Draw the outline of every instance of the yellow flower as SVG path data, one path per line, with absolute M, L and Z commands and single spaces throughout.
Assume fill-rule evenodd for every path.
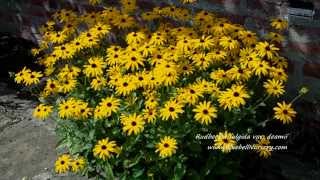
M 219 134 L 215 136 L 214 143 L 214 147 L 221 150 L 223 153 L 227 153 L 231 151 L 235 146 L 237 142 L 236 143 L 235 137 L 233 133 L 230 133 L 226 131 L 224 132 L 219 132 Z
M 73 101 L 71 100 L 66 100 L 68 101 L 64 101 L 59 104 L 58 109 L 58 114 L 60 118 L 68 118 L 73 116 L 73 109 L 72 111 Z
M 293 105 L 290 103 L 288 104 L 283 101 L 282 103 L 278 102 L 276 107 L 273 108 L 274 112 L 274 118 L 280 121 L 284 124 L 288 124 L 292 122 L 295 117 L 297 113 L 291 106 Z
M 143 131 L 145 122 L 144 121 L 141 115 L 138 115 L 135 113 L 130 115 L 124 116 L 124 114 L 121 118 L 121 122 L 123 126 L 123 131 L 125 132 L 130 136 L 132 134 L 136 135 Z
M 63 155 L 62 155 L 56 160 L 55 165 L 55 172 L 61 174 L 61 173 L 65 173 L 69 170 L 70 166 L 71 159 L 70 155 L 66 154 L 65 154 Z
M 157 110 L 155 109 L 149 108 L 147 108 L 143 110 L 143 118 L 149 123 L 154 123 L 157 117 Z
M 88 60 L 89 64 L 85 65 L 84 64 L 84 69 L 83 71 L 85 75 L 89 77 L 93 77 L 102 76 L 103 74 L 103 70 L 106 66 L 106 63 L 101 59 L 103 58 L 97 57 L 93 57 L 95 58 L 91 58 Z
M 245 105 L 246 101 L 244 100 L 250 97 L 245 88 L 243 85 L 232 85 L 232 87 L 227 89 L 226 91 L 221 92 L 220 96 L 218 98 L 218 102 L 221 104 L 219 105 L 225 109 L 231 110 L 233 108 L 238 108 L 242 105 Z
M 218 62 L 226 58 L 227 54 L 225 51 L 219 50 L 218 50 L 208 53 L 208 55 L 214 62 Z
M 111 97 L 107 97 L 101 100 L 100 104 L 98 105 L 102 107 L 102 110 L 106 112 L 106 117 L 111 116 L 112 111 L 113 112 L 115 113 L 119 110 L 120 106 L 120 100 L 112 96 Z
M 203 36 L 199 39 L 196 39 L 195 44 L 196 48 L 205 49 L 211 49 L 215 44 L 215 40 L 210 36 Z
M 127 96 L 125 95 L 131 94 L 129 93 L 136 89 L 136 87 L 137 87 L 135 82 L 133 82 L 131 77 L 124 77 L 120 78 L 116 84 L 116 93 L 120 95 Z
M 255 75 L 259 77 L 267 75 L 269 72 L 270 66 L 267 61 L 257 60 L 253 60 L 248 63 L 248 65 L 252 70 Z
M 257 144 L 254 144 L 255 149 L 257 153 L 258 153 L 260 157 L 265 158 L 267 158 L 271 156 L 271 152 L 272 150 L 269 145 L 270 143 L 269 139 L 267 139 L 264 135 L 262 138 L 257 140 Z
M 124 60 L 124 64 L 126 69 L 129 70 L 133 71 L 138 70 L 139 66 L 142 67 L 144 66 L 144 60 L 142 56 L 141 57 L 140 53 L 135 53 L 131 52 L 131 53 L 126 55 Z
M 24 73 L 22 79 L 23 77 L 23 81 L 26 86 L 35 85 L 40 83 L 40 79 L 43 75 L 39 72 L 34 72 L 30 71 L 29 73 L 25 73 L 28 71 L 26 70 L 27 71 L 21 73 Z M 16 78 L 16 80 L 19 80 L 19 78 Z
M 288 28 L 288 22 L 286 20 L 278 18 L 275 18 L 271 20 L 271 26 L 275 29 L 280 31 L 284 30 Z
M 257 55 L 262 58 L 267 57 L 270 61 L 274 56 L 278 56 L 277 51 L 279 51 L 279 48 L 276 47 L 272 44 L 267 43 L 269 42 L 259 42 L 256 46 Z
M 74 90 L 77 84 L 77 80 L 75 79 L 61 79 L 61 81 L 59 83 L 59 92 L 66 93 L 70 92 Z
M 272 79 L 271 81 L 270 79 L 266 82 L 265 82 L 263 86 L 266 90 L 268 94 L 278 97 L 283 94 L 284 94 L 285 91 L 284 88 L 283 82 L 278 80 Z
M 193 64 L 201 70 L 203 70 L 207 69 L 212 61 L 211 62 L 211 57 L 207 55 L 204 53 L 198 53 L 200 54 L 196 54 L 192 56 Z
M 70 165 L 71 167 L 71 171 L 76 173 L 82 171 L 84 168 L 86 164 L 86 161 L 84 157 L 79 157 L 71 161 Z
M 34 117 L 39 119 L 42 120 L 48 118 L 48 117 L 52 112 L 53 111 L 53 107 L 49 105 L 41 104 L 39 105 L 34 109 L 33 114 Z
M 97 158 L 104 160 L 104 161 L 114 156 L 115 155 L 120 153 L 120 147 L 118 147 L 115 141 L 110 141 L 109 138 L 104 138 L 106 139 L 99 140 L 97 144 L 94 147 L 93 151 L 93 155 Z
M 142 32 L 132 32 L 128 34 L 126 38 L 127 42 L 129 45 L 132 44 L 139 43 L 143 41 L 144 41 L 145 37 L 146 38 L 144 33 Z
M 243 43 L 247 45 L 251 45 L 256 43 L 258 39 L 255 33 L 254 33 L 250 31 L 243 31 L 245 30 L 239 32 L 239 37 Z
M 159 152 L 159 156 L 162 158 L 170 157 L 171 156 L 176 153 L 177 147 L 177 143 L 176 139 L 173 138 L 169 136 L 164 136 L 166 137 L 161 138 L 160 142 L 156 144 L 156 148 L 157 148 L 155 152 Z
M 171 101 L 166 102 L 163 108 L 160 109 L 160 115 L 163 120 L 168 120 L 170 118 L 173 120 L 177 119 L 179 113 L 183 113 L 184 112 L 182 108 L 183 108 L 183 104 L 182 106 L 181 104 L 176 102 L 175 100 L 171 100 Z
M 210 78 L 214 80 L 216 80 L 214 81 L 218 84 L 227 84 L 231 81 L 229 77 L 227 75 L 226 71 L 222 70 L 223 69 L 219 69 L 214 71 L 210 74 Z
M 202 89 L 196 89 L 195 87 L 189 86 L 191 87 L 184 88 L 179 96 L 183 101 L 181 102 L 186 103 L 188 103 L 192 105 L 196 104 L 198 101 L 199 97 L 203 97 L 202 93 L 205 91 Z
M 19 84 L 23 83 L 26 76 L 27 77 L 31 72 L 31 70 L 25 67 L 21 70 L 21 71 L 15 74 L 15 82 Z
M 219 44 L 220 45 L 226 50 L 232 50 L 240 48 L 238 47 L 240 46 L 238 41 L 233 39 L 232 38 L 227 36 L 223 36 L 221 39 L 220 37 Z
M 96 90 L 94 91 L 99 91 L 103 89 L 107 84 L 107 80 L 105 78 L 101 77 L 97 77 L 93 79 L 90 84 L 92 89 Z
M 211 106 L 211 102 L 209 102 L 203 101 L 205 102 L 200 102 L 193 111 L 194 112 L 196 113 L 194 117 L 196 121 L 198 121 L 202 124 L 208 125 L 208 124 L 212 123 L 212 120 L 217 117 L 217 109 L 215 107 Z
M 196 0 L 179 0 L 184 4 L 194 3 L 198 1 Z
M 280 34 L 272 32 L 270 32 L 266 35 L 266 39 L 270 40 L 270 42 L 275 43 L 282 43 L 284 39 L 284 37 Z
M 116 26 L 120 29 L 126 29 L 131 27 L 135 25 L 136 23 L 134 18 L 133 17 L 126 14 L 124 14 L 122 15 L 116 16 L 113 22 L 115 26 Z
M 97 23 L 94 27 L 89 29 L 89 32 L 92 33 L 93 36 L 98 36 L 96 37 L 103 36 L 109 33 L 111 28 L 110 27 L 109 25 L 100 23 Z

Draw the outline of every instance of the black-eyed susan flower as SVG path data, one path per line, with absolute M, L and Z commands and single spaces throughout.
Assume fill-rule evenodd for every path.
M 164 136 L 166 137 L 161 138 L 159 143 L 156 144 L 156 151 L 154 152 L 158 152 L 160 157 L 163 158 L 171 157 L 171 156 L 175 154 L 178 148 L 176 139 L 169 136 Z
M 84 65 L 84 69 L 83 71 L 86 76 L 90 77 L 94 77 L 101 76 L 103 75 L 103 71 L 106 66 L 106 64 L 103 60 L 102 58 L 98 57 L 93 57 L 95 58 L 91 58 L 88 60 L 88 64 Z
M 238 108 L 242 105 L 246 105 L 246 101 L 244 101 L 250 97 L 248 93 L 243 85 L 232 85 L 231 88 L 229 88 L 221 93 L 219 97 L 218 96 L 218 101 L 221 107 L 225 109 L 231 110 L 233 108 Z
M 132 44 L 139 43 L 143 41 L 144 41 L 145 37 L 146 38 L 144 33 L 142 32 L 132 32 L 128 34 L 126 38 L 126 40 L 129 45 Z
M 197 2 L 197 0 L 179 0 L 184 4 L 188 4 Z
M 267 43 L 269 42 L 259 42 L 256 46 L 257 55 L 262 58 L 266 57 L 270 60 L 275 56 L 277 55 L 277 51 L 279 51 L 279 48 L 276 47 L 272 44 Z
M 126 14 L 121 14 L 123 15 L 116 16 L 113 22 L 113 24 L 119 28 L 120 29 L 127 29 L 134 26 L 136 23 L 134 18 L 133 17 Z
M 244 44 L 249 46 L 256 43 L 258 40 L 258 39 L 255 33 L 251 32 L 252 31 L 248 31 L 242 30 L 244 31 L 241 31 L 237 34 L 239 34 L 239 37 Z
M 71 159 L 70 155 L 66 154 L 64 154 L 59 157 L 58 158 L 55 163 L 55 172 L 60 174 L 63 173 L 67 173 L 65 172 L 69 171 L 70 167 Z
M 272 149 L 270 145 L 270 140 L 268 139 L 263 135 L 260 139 L 257 139 L 257 143 L 255 145 L 254 143 L 255 150 L 259 155 L 259 156 L 263 158 L 267 158 L 271 156 Z
M 63 102 L 59 103 L 58 108 L 58 114 L 60 118 L 68 118 L 73 116 L 73 109 L 72 111 L 73 101 L 71 100 L 67 100 L 65 101 L 61 101 Z
M 269 79 L 266 83 L 265 81 L 263 86 L 266 90 L 268 94 L 278 97 L 283 94 L 285 93 L 283 82 L 278 80 L 272 79 L 271 80 Z
M 273 32 L 269 32 L 266 36 L 266 39 L 270 41 L 272 43 L 282 43 L 284 40 L 284 38 L 281 34 Z
M 140 53 L 136 52 L 137 53 L 130 52 L 132 53 L 127 54 L 124 59 L 124 67 L 128 70 L 134 71 L 138 69 L 140 67 L 138 66 L 143 67 L 144 65 L 144 60 Z
M 204 49 L 208 49 L 208 50 L 212 48 L 215 44 L 215 40 L 211 37 L 213 36 L 203 36 L 199 39 L 197 39 L 196 38 L 195 43 L 196 48 Z
M 222 50 L 217 50 L 213 51 L 209 53 L 208 52 L 208 56 L 214 61 L 212 62 L 218 62 L 226 58 L 227 54 L 227 52 Z
M 216 70 L 210 73 L 210 78 L 214 80 L 217 84 L 228 84 L 231 80 L 229 76 L 228 77 L 227 72 L 221 69 L 217 69 L 219 70 Z
M 76 88 L 77 84 L 77 80 L 75 79 L 61 79 L 59 82 L 59 92 L 64 93 L 68 93 L 72 91 Z
M 120 95 L 126 96 L 127 95 L 131 92 L 135 90 L 137 87 L 136 82 L 132 81 L 132 77 L 127 76 L 125 77 L 120 77 L 117 83 L 116 84 L 116 93 Z
M 149 123 L 154 123 L 156 119 L 158 114 L 157 109 L 153 108 L 153 109 L 151 108 L 147 108 L 143 110 L 143 118 Z
M 240 46 L 238 41 L 233 39 L 232 38 L 227 36 L 224 36 L 220 38 L 219 41 L 219 45 L 223 47 L 226 50 L 232 50 L 240 48 L 238 47 Z
M 178 118 L 178 114 L 182 113 L 185 111 L 181 108 L 183 108 L 183 105 L 179 103 L 174 100 L 170 100 L 172 101 L 167 101 L 164 106 L 164 107 L 160 109 L 160 115 L 163 120 L 167 120 L 169 119 L 176 120 Z
M 85 168 L 86 164 L 86 159 L 84 157 L 80 156 L 81 157 L 78 157 L 72 160 L 70 164 L 71 168 L 71 171 L 76 173 L 80 172 Z
M 120 106 L 120 99 L 118 99 L 112 96 L 104 98 L 103 98 L 99 104 L 100 108 L 101 107 L 102 111 L 105 111 L 107 117 L 111 115 L 112 113 L 116 113 L 119 110 Z
M 53 110 L 53 106 L 50 105 L 40 104 L 34 109 L 33 114 L 33 116 L 38 119 L 43 120 L 49 117 L 49 116 L 52 112 Z
M 218 132 L 220 133 L 216 135 L 214 141 L 214 146 L 216 149 L 220 149 L 223 153 L 228 153 L 235 147 L 237 142 L 236 141 L 234 134 L 227 131 L 223 132 Z
M 198 54 L 192 55 L 193 64 L 195 64 L 195 66 L 201 70 L 206 70 L 209 66 L 212 61 L 211 62 L 211 57 L 204 53 L 200 53 Z
M 217 110 L 213 105 L 212 107 L 211 102 L 203 101 L 205 102 L 200 102 L 193 110 L 194 113 L 195 111 L 195 117 L 194 115 L 195 120 L 201 123 L 202 124 L 208 125 L 208 124 L 212 123 L 213 119 L 217 117 Z
M 286 20 L 279 18 L 275 18 L 271 20 L 271 26 L 275 29 L 279 31 L 282 31 L 288 28 L 288 22 Z
M 130 136 L 132 134 L 136 135 L 142 132 L 144 128 L 145 122 L 143 119 L 144 118 L 140 115 L 135 114 L 137 113 L 132 113 L 134 114 L 126 115 L 121 116 L 121 122 L 123 126 L 122 130 Z
M 259 60 L 253 60 L 248 63 L 249 68 L 251 68 L 254 74 L 259 77 L 264 76 L 266 76 L 269 72 L 270 66 L 268 62 L 267 61 Z
M 97 77 L 93 79 L 90 84 L 91 88 L 95 90 L 95 91 L 99 91 L 107 85 L 107 80 L 103 77 Z
M 288 80 L 288 76 L 286 72 L 283 68 L 279 68 L 271 67 L 269 68 L 270 72 L 269 70 L 269 76 L 274 79 L 284 81 L 284 82 Z
M 35 85 L 40 83 L 40 78 L 44 75 L 40 72 L 32 71 L 27 69 L 23 69 L 21 72 L 16 75 L 15 80 L 17 82 L 21 82 L 25 84 L 26 86 Z
M 115 141 L 109 140 L 109 138 L 105 138 L 98 141 L 96 145 L 94 146 L 93 151 L 93 155 L 97 158 L 104 160 L 104 161 L 114 156 L 115 155 L 119 154 L 121 150 L 120 147 L 118 147 Z
M 203 97 L 203 95 L 204 89 L 200 89 L 198 85 L 198 89 L 197 90 L 196 86 L 190 85 L 192 86 L 188 87 L 182 89 L 180 94 L 179 96 L 183 103 L 187 103 L 193 105 L 197 103 L 199 99 L 199 98 Z
M 25 77 L 27 77 L 31 72 L 31 70 L 25 67 L 21 70 L 21 71 L 15 74 L 15 79 L 14 79 L 16 83 L 20 84 L 24 82 Z
M 274 118 L 280 121 L 284 124 L 288 124 L 292 122 L 295 117 L 297 113 L 292 107 L 292 105 L 291 103 L 287 104 L 287 103 L 283 101 L 282 103 L 278 102 L 276 107 L 273 108 L 274 112 Z

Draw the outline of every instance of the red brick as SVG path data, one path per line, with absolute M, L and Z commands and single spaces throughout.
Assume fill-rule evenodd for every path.
M 311 76 L 311 77 L 320 78 L 320 64 L 316 63 L 305 63 L 303 69 L 303 71 L 304 75 Z
M 294 51 L 300 51 L 307 54 L 320 54 L 320 47 L 318 43 L 310 42 L 312 43 L 297 43 L 291 42 L 288 44 L 288 48 Z

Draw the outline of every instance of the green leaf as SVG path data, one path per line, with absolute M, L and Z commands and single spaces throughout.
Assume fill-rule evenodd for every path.
M 134 178 L 138 178 L 142 176 L 144 172 L 144 171 L 143 167 L 142 169 L 137 169 L 133 170 L 133 176 Z
M 109 162 L 106 162 L 105 167 L 104 165 L 104 169 L 106 174 L 106 179 L 110 179 L 111 180 L 115 179 L 112 169 L 111 164 L 110 166 Z
M 186 172 L 186 168 L 182 163 L 178 163 L 174 169 L 174 175 L 173 180 L 180 180 L 182 179 Z

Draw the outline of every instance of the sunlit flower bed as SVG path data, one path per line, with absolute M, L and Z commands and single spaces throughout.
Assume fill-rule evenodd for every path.
M 150 11 L 141 11 L 133 0 L 121 0 L 121 6 L 107 7 L 101 11 L 80 14 L 67 10 L 58 11 L 40 30 L 42 34 L 42 40 L 39 48 L 32 50 L 33 54 L 39 57 L 38 63 L 45 67 L 44 72 L 32 71 L 26 67 L 15 75 L 15 81 L 31 88 L 33 92 L 39 95 L 40 104 L 35 108 L 33 115 L 39 119 L 54 119 L 57 125 L 56 131 L 60 139 L 58 147 L 62 153 L 55 163 L 55 171 L 59 173 L 74 172 L 93 177 L 108 179 L 178 179 L 185 177 L 236 177 L 241 153 L 255 153 L 263 158 L 271 156 L 271 149 L 267 148 L 272 143 L 265 137 L 259 140 L 246 142 L 257 147 L 255 151 L 237 151 L 233 148 L 241 143 L 235 138 L 235 134 L 255 134 L 255 128 L 271 121 L 278 121 L 284 124 L 292 123 L 296 115 L 292 103 L 307 91 L 303 89 L 291 102 L 284 101 L 285 85 L 288 78 L 286 71 L 288 64 L 286 59 L 281 56 L 280 45 L 284 38 L 281 34 L 288 26 L 287 21 L 280 19 L 273 19 L 270 25 L 275 30 L 264 37 L 258 37 L 256 33 L 247 30 L 241 25 L 232 23 L 228 20 L 211 12 L 199 11 L 192 13 L 190 10 L 171 6 L 154 8 Z M 196 134 L 216 134 L 215 139 L 203 140 L 196 139 Z M 93 4 L 99 4 L 100 0 L 89 0 Z M 197 3 L 194 1 L 181 1 L 185 3 Z

